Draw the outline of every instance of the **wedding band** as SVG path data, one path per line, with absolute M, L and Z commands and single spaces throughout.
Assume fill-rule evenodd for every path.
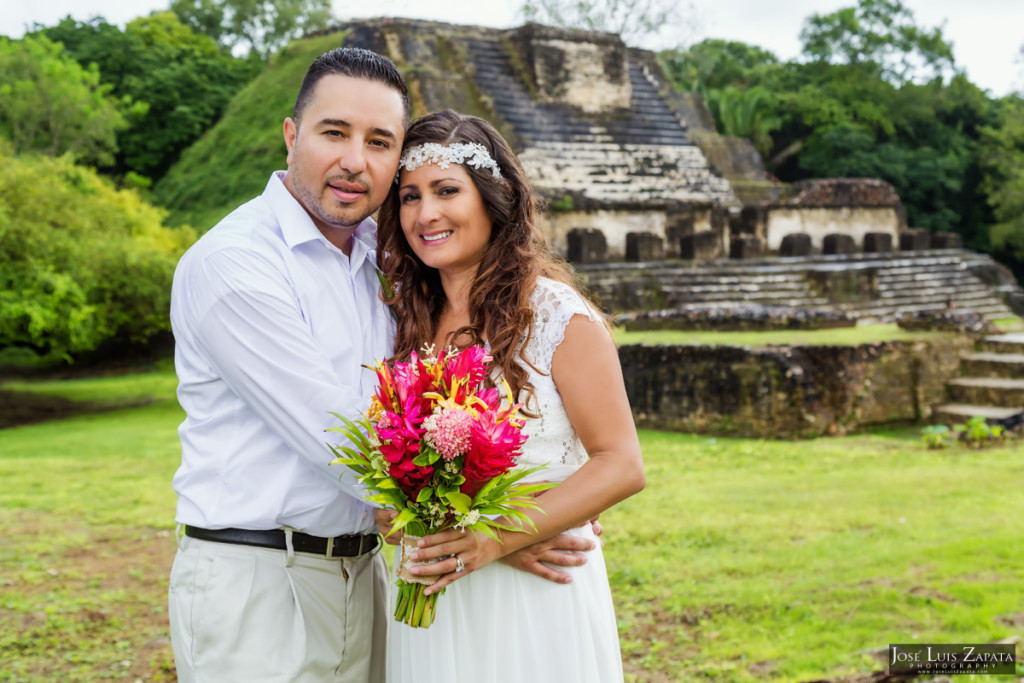
M 464 563 L 458 555 L 455 555 L 456 565 L 455 574 L 459 574 L 463 572 L 465 568 Z

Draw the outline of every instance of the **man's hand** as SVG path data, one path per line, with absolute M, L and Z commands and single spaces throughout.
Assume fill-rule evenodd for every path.
M 388 543 L 394 545 L 400 544 L 403 535 L 401 532 L 396 534 L 388 535 L 390 533 L 393 520 L 397 517 L 398 513 L 394 510 L 378 509 L 375 513 L 375 521 L 379 528 L 380 533 L 384 536 L 384 540 Z
M 553 582 L 565 584 L 572 582 L 571 575 L 548 566 L 548 564 L 563 567 L 581 566 L 587 562 L 586 552 L 598 547 L 593 540 L 565 534 L 559 535 L 527 546 L 504 557 L 501 561 L 517 569 L 531 573 Z

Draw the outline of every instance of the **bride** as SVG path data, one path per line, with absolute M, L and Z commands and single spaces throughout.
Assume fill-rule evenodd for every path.
M 395 683 L 430 680 L 448 683 L 514 682 L 531 683 L 622 681 L 623 675 L 612 598 L 599 543 L 582 566 L 570 568 L 568 585 L 553 583 L 495 560 L 539 540 L 565 532 L 593 539 L 590 518 L 644 488 L 642 457 L 625 390 L 617 354 L 604 317 L 574 288 L 568 269 L 549 256 L 545 240 L 534 224 L 534 195 L 521 166 L 503 137 L 487 121 L 446 110 L 418 119 L 408 130 L 398 178 L 379 213 L 379 258 L 382 271 L 394 288 L 390 302 L 397 318 L 396 358 L 403 360 L 429 342 L 440 348 L 486 343 L 493 358 L 492 366 L 509 384 L 528 417 L 524 431 L 529 436 L 519 460 L 520 467 L 547 466 L 533 478 L 563 482 L 537 498 L 542 510 L 531 513 L 536 531 L 501 532 L 501 543 L 485 536 L 451 530 L 425 537 L 411 559 L 423 561 L 446 558 L 428 566 L 413 566 L 413 573 L 442 575 L 427 591 L 446 589 L 430 628 L 413 628 L 393 621 L 389 638 L 388 681 Z M 390 513 L 377 514 L 383 530 L 389 530 Z

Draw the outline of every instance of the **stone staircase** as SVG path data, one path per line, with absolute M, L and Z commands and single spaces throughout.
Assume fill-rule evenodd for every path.
M 511 128 L 523 147 L 518 157 L 536 188 L 576 194 L 604 202 L 628 202 L 660 200 L 678 200 L 740 207 L 740 203 L 730 188 L 728 181 L 712 172 L 702 151 L 687 135 L 686 125 L 659 93 L 660 83 L 645 67 L 635 60 L 628 61 L 632 107 L 603 114 L 587 114 L 565 104 L 536 101 L 521 76 L 517 75 L 506 47 L 498 35 L 478 35 L 463 39 L 474 68 L 473 81 L 490 101 L 496 115 Z
M 815 310 L 824 309 L 843 312 L 860 319 L 891 319 L 901 314 L 945 311 L 950 303 L 958 310 L 975 312 L 988 319 L 1015 317 L 1015 313 L 1003 302 L 1003 293 L 974 274 L 976 268 L 991 267 L 993 262 L 985 255 L 962 250 L 932 250 L 908 253 L 836 255 L 736 261 L 725 259 L 707 262 L 674 261 L 576 265 L 577 272 L 606 308 L 613 312 L 622 312 L 681 307 L 740 307 L 754 304 Z M 822 277 L 855 277 L 859 273 L 875 283 L 872 293 L 849 300 L 838 300 L 819 286 Z
M 948 381 L 946 385 L 949 402 L 933 406 L 932 421 L 949 425 L 962 424 L 972 417 L 980 415 L 990 422 L 1004 421 L 1024 415 L 1024 332 L 986 337 L 983 341 L 979 351 L 961 356 L 960 365 L 962 376 Z

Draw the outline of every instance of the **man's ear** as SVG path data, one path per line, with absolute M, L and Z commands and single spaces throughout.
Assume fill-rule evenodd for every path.
M 284 120 L 283 127 L 283 135 L 287 150 L 287 165 L 290 167 L 292 163 L 293 152 L 298 132 L 298 124 L 292 118 L 288 117 Z

